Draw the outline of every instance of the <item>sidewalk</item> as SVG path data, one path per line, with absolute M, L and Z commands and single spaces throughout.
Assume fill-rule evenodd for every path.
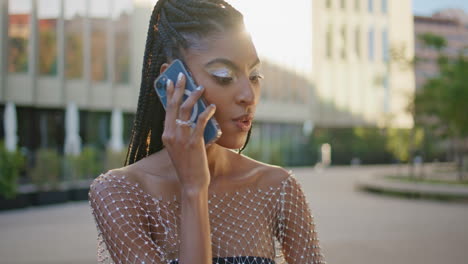
M 387 191 L 401 193 L 413 194 L 431 196 L 441 196 L 457 198 L 464 198 L 468 199 L 468 186 L 462 186 L 450 184 L 435 184 L 425 183 L 403 182 L 397 180 L 385 179 L 385 176 L 381 175 L 367 175 L 360 178 L 357 182 L 357 186 L 364 189 L 375 191 Z
M 36 207 L 0 212 L 0 264 L 87 264 L 96 263 L 96 239 L 97 235 L 88 202 L 84 201 L 82 202 L 69 202 L 64 204 Z
M 359 188 L 366 190 L 384 192 L 391 192 L 405 194 L 412 194 L 420 196 L 427 196 L 425 197 L 433 196 L 451 198 L 468 199 L 468 185 L 459 185 L 447 183 L 440 183 L 408 182 L 385 178 L 390 175 L 387 171 L 386 173 L 367 174 L 362 176 L 357 180 L 356 185 Z M 448 170 L 446 171 L 440 171 L 440 167 L 435 167 L 438 165 L 428 164 L 424 168 L 425 179 L 443 180 L 456 182 L 456 173 Z M 409 170 L 406 166 L 403 170 Z
M 450 203 L 428 200 L 400 199 L 389 196 L 376 195 L 356 190 L 355 184 L 362 175 L 391 174 L 398 170 L 393 166 L 367 166 L 353 167 L 347 166 L 327 168 L 320 171 L 309 168 L 291 168 L 302 186 L 313 214 L 322 249 L 327 263 L 345 264 L 371 263 L 382 264 L 407 263 L 416 264 L 454 264 L 465 263 L 468 258 L 468 230 L 465 223 L 468 218 L 468 205 L 464 203 Z M 17 210 L 0 212 L 0 264 L 89 264 L 96 263 L 96 240 L 97 234 L 94 221 L 87 201 L 41 207 L 33 207 Z

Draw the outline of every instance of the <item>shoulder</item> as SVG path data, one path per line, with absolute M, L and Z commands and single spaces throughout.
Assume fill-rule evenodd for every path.
M 90 193 L 98 191 L 115 192 L 124 192 L 125 196 L 139 197 L 139 196 L 148 198 L 157 197 L 168 196 L 172 197 L 177 191 L 177 182 L 172 178 L 163 173 L 152 173 L 150 174 L 138 168 L 137 166 L 130 165 L 125 167 L 110 170 L 98 176 L 93 182 L 90 189 Z
M 99 218 L 98 213 L 101 217 L 101 221 L 105 221 L 102 219 L 114 219 L 122 208 L 132 208 L 138 213 L 134 216 L 139 219 L 144 213 L 148 209 L 147 206 L 152 199 L 152 197 L 144 191 L 138 183 L 130 182 L 126 176 L 114 174 L 109 171 L 101 174 L 93 180 L 88 193 L 88 200 L 94 216 Z M 107 212 L 107 214 L 103 216 L 103 212 Z
M 106 171 L 97 176 L 92 182 L 90 186 L 89 196 L 111 196 L 115 194 L 119 194 L 123 192 L 131 192 L 138 195 L 138 192 L 135 192 L 136 188 L 141 184 L 137 174 L 130 170 L 126 167 L 122 167 Z
M 120 193 L 130 191 L 132 186 L 123 175 L 116 175 L 109 172 L 111 171 L 106 171 L 108 172 L 102 173 L 96 177 L 92 182 L 89 189 L 88 197 L 91 202 L 96 202 L 97 197 L 101 201 L 109 197 L 113 197 L 120 194 Z
M 254 173 L 257 180 L 256 181 L 259 187 L 274 187 L 279 186 L 283 184 L 286 184 L 291 181 L 295 181 L 293 172 L 283 167 L 265 163 L 255 160 L 245 156 L 243 156 L 246 162 L 251 163 L 251 169 Z

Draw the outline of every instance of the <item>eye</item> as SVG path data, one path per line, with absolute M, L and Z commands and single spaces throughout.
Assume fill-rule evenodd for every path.
M 231 77 L 222 77 L 214 75 L 213 76 L 219 84 L 224 85 L 229 85 L 233 80 L 233 78 Z
M 254 82 L 255 83 L 257 83 L 261 80 L 259 79 L 264 79 L 264 76 L 260 74 L 256 74 L 258 75 L 254 75 L 250 77 L 250 80 Z

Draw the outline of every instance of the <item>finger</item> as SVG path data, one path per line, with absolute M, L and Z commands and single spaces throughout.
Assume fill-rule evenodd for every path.
M 182 104 L 179 109 L 179 118 L 182 120 L 187 120 L 191 118 L 193 108 L 196 103 L 203 93 L 204 89 L 203 86 L 198 86 L 191 94 Z
M 203 138 L 204 131 L 207 124 L 210 118 L 215 114 L 216 110 L 216 106 L 213 104 L 210 105 L 210 106 L 205 109 L 206 110 L 202 112 L 198 118 L 194 132 L 194 136 L 197 137 L 201 137 Z
M 185 86 L 186 80 L 184 74 L 181 72 L 180 72 L 177 79 L 175 86 L 174 94 L 172 100 L 172 101 L 174 105 L 178 109 L 181 103 L 185 90 Z
M 172 100 L 174 93 L 174 87 L 173 83 L 169 78 L 166 82 L 166 98 L 167 102 L 170 102 Z
M 167 94 L 167 98 L 166 115 L 164 125 L 165 125 L 165 129 L 172 129 L 176 118 L 178 113 L 177 114 L 178 107 L 175 106 L 172 100 L 172 99 L 174 92 L 174 85 L 173 83 L 169 78 L 166 85 Z

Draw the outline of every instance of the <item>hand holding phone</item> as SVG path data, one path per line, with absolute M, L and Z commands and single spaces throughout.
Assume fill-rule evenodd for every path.
M 184 64 L 180 59 L 175 59 L 169 66 L 154 82 L 154 87 L 165 110 L 167 106 L 167 81 L 171 80 L 173 84 L 176 84 L 180 72 L 186 77 L 185 88 L 182 103 L 186 101 L 189 96 L 195 91 L 197 86 L 193 80 L 191 74 L 187 70 Z M 204 132 L 204 140 L 206 145 L 210 144 L 217 140 L 222 134 L 221 130 L 217 122 L 213 116 L 206 125 Z M 189 121 L 193 122 L 195 124 L 197 123 L 199 115 L 207 108 L 206 104 L 203 98 L 201 96 L 200 99 L 195 103 L 191 113 Z
M 181 188 L 181 193 L 195 193 L 206 191 L 210 183 L 211 179 L 206 148 L 208 144 L 214 142 L 218 135 L 210 122 L 217 108 L 211 105 L 207 108 L 201 97 L 204 91 L 203 89 L 197 89 L 195 84 L 181 62 L 175 61 L 155 80 L 154 87 L 166 111 L 165 116 L 164 130 L 161 139 L 175 169 Z

